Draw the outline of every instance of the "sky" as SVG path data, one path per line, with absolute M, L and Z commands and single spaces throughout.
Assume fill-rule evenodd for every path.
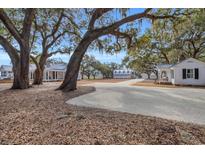
M 90 51 L 86 54 L 94 56 L 96 59 L 103 63 L 106 63 L 115 62 L 119 64 L 121 63 L 123 59 L 126 55 L 126 51 L 123 51 L 117 54 L 112 55 L 104 53 L 99 53 L 99 51 L 96 51 L 92 50 L 94 51 Z M 11 65 L 11 62 L 9 57 L 6 52 L 4 52 L 0 47 L 0 65 Z M 147 28 L 148 28 L 152 25 L 148 22 L 149 21 L 143 20 L 141 27 L 141 34 L 143 34 Z M 51 58 L 61 58 L 64 62 L 68 62 L 68 61 L 70 57 L 71 56 L 67 55 L 56 54 L 56 55 Z M 143 9 L 130 9 L 129 12 L 131 14 L 138 12 L 142 12 Z

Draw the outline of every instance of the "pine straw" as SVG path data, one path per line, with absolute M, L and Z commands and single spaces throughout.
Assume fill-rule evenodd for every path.
M 43 85 L 43 86 L 31 88 L 27 90 L 5 90 L 0 92 L 0 144 L 205 144 L 205 127 L 197 125 L 173 121 L 154 117 L 115 112 L 99 109 L 79 107 L 66 104 L 64 102 L 70 98 L 90 92 L 94 91 L 94 87 L 79 87 L 79 89 L 73 92 L 65 93 L 58 91 L 54 91 L 55 86 L 48 85 L 48 86 Z

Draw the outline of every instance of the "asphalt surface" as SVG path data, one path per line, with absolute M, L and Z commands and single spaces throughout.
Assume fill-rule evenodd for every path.
M 169 119 L 200 124 L 205 124 L 205 89 L 193 88 L 168 88 L 150 87 L 130 86 L 130 84 L 141 80 L 136 80 L 131 80 L 119 83 L 95 83 L 96 90 L 95 92 L 80 96 L 67 101 L 66 103 L 75 105 L 80 106 L 99 108 L 123 112 L 153 116 Z

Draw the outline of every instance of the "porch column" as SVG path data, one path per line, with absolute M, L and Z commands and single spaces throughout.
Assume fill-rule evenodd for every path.
M 50 80 L 49 75 L 49 70 L 48 73 L 48 82 Z

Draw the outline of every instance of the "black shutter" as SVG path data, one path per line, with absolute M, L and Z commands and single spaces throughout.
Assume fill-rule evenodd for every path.
M 183 79 L 186 79 L 186 69 L 182 69 L 182 75 Z
M 195 79 L 199 79 L 199 69 L 197 68 L 195 68 Z

